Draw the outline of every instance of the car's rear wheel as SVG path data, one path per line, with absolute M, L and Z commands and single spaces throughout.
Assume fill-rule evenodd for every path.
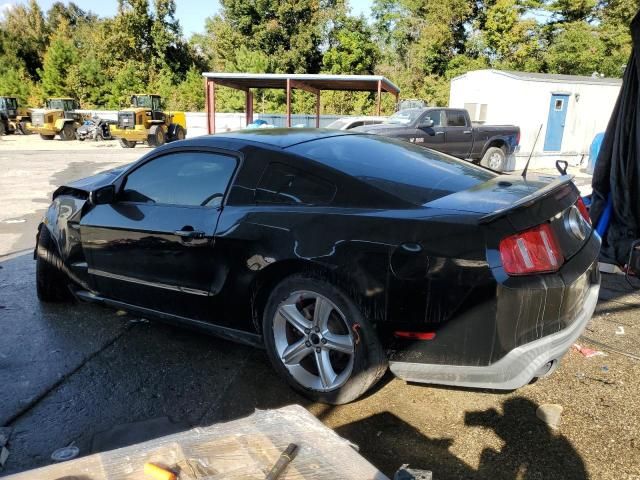
M 489 147 L 485 153 L 481 161 L 481 165 L 482 165 L 496 171 L 504 171 L 506 167 L 506 154 L 503 148 L 495 147 Z
M 62 269 L 62 261 L 54 241 L 47 227 L 43 225 L 40 230 L 36 252 L 36 287 L 39 300 L 46 302 L 59 302 L 69 300 L 73 297 L 68 289 L 68 278 Z
M 122 148 L 134 148 L 136 144 L 136 142 L 134 141 L 130 141 L 120 137 L 119 142 Z
M 342 404 L 350 402 L 361 396 L 381 378 L 387 367 L 386 357 L 374 330 L 363 316 L 354 302 L 339 289 L 324 280 L 304 275 L 294 275 L 282 281 L 271 293 L 264 312 L 263 325 L 264 340 L 269 357 L 277 372 L 296 390 L 312 400 L 333 404 Z

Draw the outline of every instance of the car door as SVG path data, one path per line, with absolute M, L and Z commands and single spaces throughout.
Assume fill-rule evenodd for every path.
M 416 125 L 415 135 L 412 141 L 414 143 L 440 151 L 442 151 L 445 137 L 444 126 L 444 116 L 442 110 L 437 109 L 435 110 L 428 110 L 420 117 Z
M 115 201 L 109 204 L 97 205 L 84 216 L 80 223 L 82 241 L 91 281 L 99 294 L 127 303 L 164 312 L 205 320 L 213 320 L 212 287 L 218 274 L 212 252 L 216 227 L 226 193 L 239 161 L 233 154 L 225 152 L 193 150 L 180 150 L 161 154 L 131 171 L 120 182 Z
M 472 126 L 468 124 L 466 112 L 462 110 L 445 110 L 446 121 L 444 147 L 442 151 L 459 158 L 468 158 L 470 153 L 473 141 Z

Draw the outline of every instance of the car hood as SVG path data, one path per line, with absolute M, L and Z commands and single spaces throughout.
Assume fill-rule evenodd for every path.
M 104 171 L 94 175 L 70 182 L 62 186 L 63 187 L 84 191 L 88 193 L 108 184 L 112 183 L 117 176 L 129 167 L 129 164 L 125 165 L 119 166 L 110 170 Z

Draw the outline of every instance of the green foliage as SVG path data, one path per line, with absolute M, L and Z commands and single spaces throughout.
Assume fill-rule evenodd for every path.
M 75 95 L 70 76 L 71 72 L 78 61 L 78 53 L 75 46 L 69 37 L 69 27 L 67 23 L 63 21 L 56 32 L 48 48 L 44 57 L 42 69 L 38 71 L 40 78 L 42 93 L 45 97 L 67 97 Z
M 450 79 L 471 70 L 491 68 L 570 74 L 621 76 L 632 49 L 628 25 L 640 5 L 640 0 L 374 0 L 370 20 L 352 15 L 345 0 L 220 0 L 220 12 L 206 19 L 204 31 L 186 40 L 176 17 L 176 0 L 118 0 L 115 16 L 103 19 L 71 2 L 57 1 L 44 13 L 36 0 L 16 4 L 0 18 L 0 94 L 17 96 L 23 104 L 38 106 L 47 96 L 74 96 L 86 107 L 119 108 L 128 105 L 132 93 L 155 92 L 163 96 L 168 109 L 203 110 L 204 102 L 203 71 L 281 73 L 384 74 L 401 88 L 403 98 L 420 98 L 432 104 L 448 104 Z M 373 92 L 322 92 L 322 112 L 342 114 L 375 114 L 376 96 Z M 285 112 L 285 96 L 282 90 L 254 90 L 255 112 Z M 245 111 L 245 93 L 219 86 L 216 97 L 218 111 Z M 293 93 L 293 113 L 314 113 L 315 95 L 298 89 Z M 395 100 L 389 95 L 383 95 L 383 112 L 391 113 Z

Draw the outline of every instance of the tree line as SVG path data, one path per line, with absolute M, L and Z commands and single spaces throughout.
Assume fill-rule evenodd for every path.
M 45 98 L 59 96 L 77 97 L 85 108 L 119 108 L 128 104 L 130 94 L 145 92 L 161 93 L 169 109 L 204 110 L 203 71 L 274 73 L 384 74 L 400 87 L 404 98 L 418 98 L 437 105 L 447 105 L 450 79 L 467 71 L 486 68 L 553 73 L 621 77 L 631 52 L 630 21 L 640 5 L 640 0 L 374 0 L 369 17 L 352 15 L 346 0 L 220 0 L 220 10 L 206 19 L 204 31 L 185 38 L 176 15 L 176 0 L 119 0 L 114 17 L 102 18 L 71 3 L 57 2 L 45 13 L 34 0 L 7 10 L 0 20 L 0 95 L 17 96 L 23 105 L 41 106 Z M 322 92 L 323 113 L 350 114 L 373 114 L 375 94 L 356 92 Z M 284 91 L 259 89 L 255 94 L 255 112 L 284 112 Z M 219 87 L 217 102 L 219 111 L 244 111 L 243 93 Z M 294 92 L 293 112 L 313 112 L 314 97 L 304 91 Z M 385 110 L 392 110 L 393 98 L 385 98 Z

